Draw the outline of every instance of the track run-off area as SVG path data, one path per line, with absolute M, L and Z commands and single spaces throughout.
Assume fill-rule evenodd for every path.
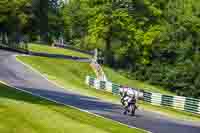
M 12 86 L 36 95 L 47 98 L 62 104 L 73 106 L 80 109 L 114 120 L 122 123 L 127 125 L 139 128 L 144 129 L 153 133 L 179 133 L 177 132 L 186 133 L 200 133 L 200 123 L 177 120 L 170 118 L 164 116 L 157 113 L 144 111 L 142 110 L 137 110 L 136 117 L 132 117 L 123 115 L 123 109 L 120 105 L 114 104 L 100 100 L 96 98 L 81 95 L 75 92 L 67 91 L 56 85 L 50 82 L 38 73 L 34 71 L 20 62 L 16 60 L 15 56 L 17 53 L 10 52 L 2 50 L 0 50 L 0 80 Z

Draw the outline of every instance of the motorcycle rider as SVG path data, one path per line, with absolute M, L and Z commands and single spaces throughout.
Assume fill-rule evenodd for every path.
M 137 98 L 136 93 L 137 93 L 134 89 L 127 87 L 125 87 L 121 86 L 120 88 L 121 102 L 124 107 L 125 110 L 124 113 L 126 115 L 128 111 L 129 113 L 129 109 L 127 108 L 129 108 L 131 104 L 136 104 L 137 100 Z
M 121 98 L 121 100 L 120 100 L 123 106 L 125 106 L 125 103 L 127 95 L 127 91 L 128 87 L 126 87 L 120 86 L 120 90 L 119 90 Z

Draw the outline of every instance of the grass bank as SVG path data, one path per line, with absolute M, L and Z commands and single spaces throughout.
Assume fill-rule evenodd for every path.
M 39 44 L 29 43 L 28 46 L 30 51 L 36 52 L 40 52 L 54 54 L 60 54 L 64 55 L 73 56 L 85 58 L 91 58 L 91 55 L 90 55 L 83 53 L 67 49 L 60 48 L 56 47 L 51 47 L 47 45 L 43 45 Z
M 88 63 L 82 63 L 69 60 L 58 59 L 54 59 L 43 57 L 37 57 L 31 56 L 33 57 L 19 57 L 17 58 L 25 63 L 30 65 L 45 75 L 51 80 L 73 91 L 76 91 L 84 95 L 90 96 L 97 97 L 104 100 L 119 104 L 119 97 L 103 91 L 92 89 L 94 88 L 89 88 L 85 83 L 85 76 L 88 75 L 94 76 L 94 74 L 91 69 Z M 153 92 L 156 92 L 165 94 L 174 95 L 174 94 L 160 87 L 153 86 L 136 80 L 131 80 L 117 72 L 108 67 L 104 67 L 105 72 L 109 80 L 113 81 L 115 83 L 132 86 L 133 87 L 139 88 Z M 189 113 L 184 112 L 165 107 L 161 107 L 155 106 L 145 103 L 142 102 L 140 107 L 146 110 L 157 112 L 161 113 L 167 116 L 175 118 L 189 120 L 200 121 L 200 116 Z M 60 50 L 56 51 L 61 54 Z M 50 49 L 45 49 L 46 52 Z
M 129 86 L 132 87 L 146 90 L 147 91 L 153 92 L 156 93 L 160 93 L 170 95 L 175 95 L 175 94 L 161 87 L 151 85 L 137 80 L 133 80 L 126 77 L 120 73 L 114 70 L 107 67 L 104 67 L 104 70 L 109 80 L 110 80 L 114 83 L 116 83 Z
M 100 98 L 100 99 L 119 104 L 119 97 L 115 96 L 110 93 L 90 88 L 85 84 L 85 76 L 88 75 L 94 75 L 88 63 L 82 63 L 69 60 L 58 59 L 54 59 L 45 57 L 36 57 L 32 56 L 30 57 L 16 57 L 20 60 L 36 69 L 49 78 L 49 79 L 70 90 L 78 92 L 84 95 Z M 189 113 L 188 113 L 181 111 L 177 111 L 173 109 L 169 108 L 155 106 L 141 102 L 140 107 L 146 110 L 162 113 L 162 114 L 173 118 L 196 121 L 200 121 L 200 116 Z M 112 78 L 110 79 L 114 81 L 117 83 L 122 83 L 129 84 L 133 86 L 138 85 L 138 87 L 141 86 L 150 86 L 141 82 L 133 80 L 130 80 L 109 68 L 106 68 L 106 73 Z M 160 88 L 159 88 L 155 91 L 158 92 L 164 92 L 164 90 L 160 90 Z M 153 88 L 156 89 L 156 87 Z M 168 94 L 170 94 L 169 91 Z
M 62 133 L 103 133 L 145 133 L 144 131 L 137 129 L 133 129 L 123 125 L 117 123 L 111 120 L 101 118 L 69 107 L 56 104 L 52 102 L 32 96 L 23 92 L 16 91 L 15 89 L 11 88 L 0 83 L 0 114 L 1 112 L 0 118 L 1 122 L 0 123 L 0 132 L 3 133 Z

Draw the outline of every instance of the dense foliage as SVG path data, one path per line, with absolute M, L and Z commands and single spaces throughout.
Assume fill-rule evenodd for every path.
M 57 35 L 52 35 L 52 32 L 57 33 L 55 32 L 60 32 L 63 28 L 62 24 L 60 20 L 60 11 L 63 4 L 63 2 L 58 0 L 1 0 L 0 3 L 0 32 L 4 34 L 3 38 L 4 36 L 5 38 L 5 34 L 9 36 L 9 40 L 11 37 L 12 39 L 20 41 L 24 36 L 28 37 L 30 41 L 40 40 L 43 41 L 50 41 L 52 36 L 56 36 Z
M 12 34 L 17 33 L 29 35 L 30 40 L 36 40 L 40 34 L 39 39 L 52 41 L 52 39 L 64 36 L 65 41 L 83 49 L 91 50 L 97 47 L 104 53 L 105 59 L 105 63 L 116 69 L 124 70 L 129 77 L 149 82 L 149 83 L 162 86 L 180 95 L 200 97 L 200 70 L 199 72 L 200 64 L 200 0 L 112 0 L 66 0 L 65 4 L 59 0 L 0 0 L 0 30 Z
M 130 77 L 149 82 L 153 84 L 162 86 L 181 95 L 200 97 L 200 71 L 197 69 L 200 68 L 200 56 L 199 52 L 200 48 L 200 1 L 196 0 L 126 0 L 120 1 L 90 0 L 72 0 L 64 7 L 63 14 L 66 39 L 71 41 L 73 44 L 86 49 L 92 49 L 96 47 L 100 48 L 104 52 L 105 58 L 105 63 L 117 69 L 124 69 Z

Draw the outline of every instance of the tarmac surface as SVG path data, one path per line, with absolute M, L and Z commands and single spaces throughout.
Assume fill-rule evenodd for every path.
M 75 92 L 67 91 L 67 90 L 57 86 L 47 80 L 42 76 L 38 73 L 29 68 L 21 63 L 17 61 L 14 55 L 19 53 L 9 52 L 4 50 L 0 50 L 0 81 L 6 82 L 8 84 L 15 87 L 29 92 L 64 104 L 73 106 L 102 116 L 122 123 L 131 126 L 139 128 L 144 129 L 153 133 L 200 133 L 200 123 L 177 120 L 161 115 L 157 113 L 140 110 L 136 111 L 136 117 L 126 116 L 128 115 L 123 115 L 123 108 L 119 105 L 106 102 L 96 98 L 81 95 Z

